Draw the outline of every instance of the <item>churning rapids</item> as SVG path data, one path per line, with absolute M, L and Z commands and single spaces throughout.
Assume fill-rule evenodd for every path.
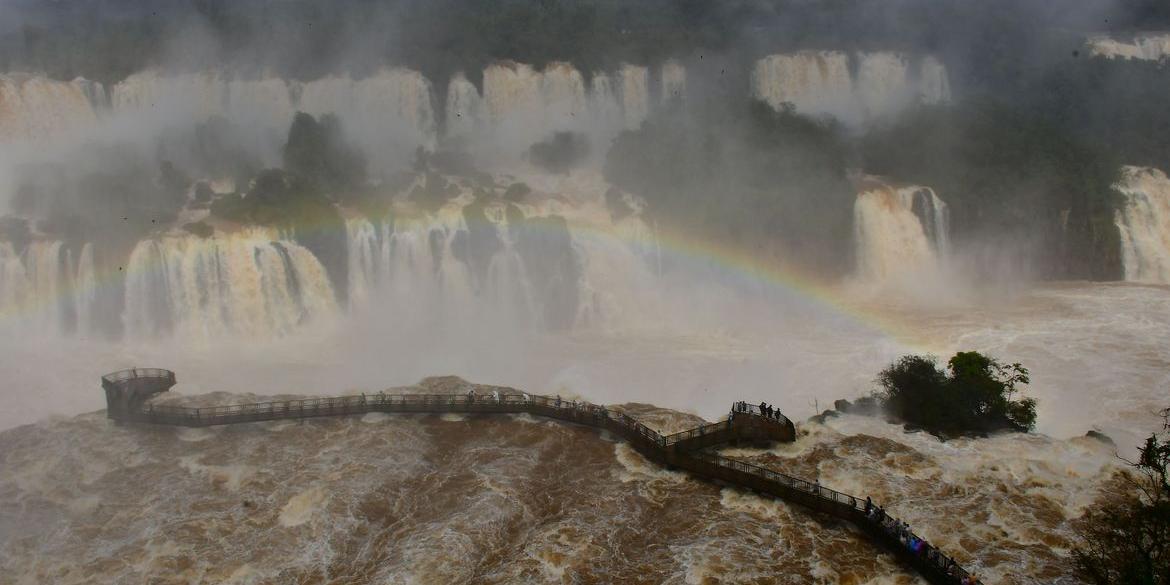
M 1127 282 L 1043 284 L 1009 291 L 971 291 L 952 276 L 946 193 L 859 176 L 853 223 L 858 271 L 839 286 L 822 286 L 655 225 L 631 196 L 617 216 L 597 175 L 495 177 L 499 188 L 523 179 L 535 193 L 523 202 L 480 204 L 467 184 L 434 214 L 403 207 L 379 222 L 347 211 L 343 228 L 345 279 L 332 281 L 325 263 L 291 234 L 219 225 L 211 239 L 167 229 L 137 243 L 118 275 L 95 263 L 93 247 L 37 238 L 23 249 L 0 243 L 0 370 L 6 381 L 0 440 L 0 583 L 171 582 L 285 583 L 660 582 L 916 583 L 848 527 L 818 520 L 799 509 L 657 469 L 624 445 L 593 431 L 528 418 L 373 416 L 192 431 L 113 426 L 101 414 L 100 374 L 134 365 L 167 367 L 180 376 L 176 392 L 200 404 L 237 402 L 248 396 L 374 392 L 440 374 L 622 406 L 665 432 L 719 419 L 734 399 L 771 402 L 796 420 L 873 390 L 875 373 L 902 353 L 975 349 L 1028 365 L 1040 411 L 1037 434 L 945 442 L 873 419 L 847 416 L 802 424 L 798 442 L 770 450 L 736 449 L 734 455 L 851 493 L 871 495 L 991 583 L 1075 583 L 1069 573 L 1070 522 L 1109 484 L 1118 464 L 1113 447 L 1084 434 L 1102 431 L 1128 454 L 1167 404 L 1170 370 L 1170 179 L 1154 169 L 1127 168 L 1121 189 L 1128 202 L 1117 217 Z M 265 130 L 287 127 L 294 93 L 302 109 L 389 112 L 357 140 L 392 157 L 437 138 L 432 103 L 445 102 L 447 127 L 514 152 L 581 111 L 580 129 L 612 134 L 637 124 L 651 107 L 686 84 L 684 70 L 627 67 L 585 85 L 579 72 L 556 64 L 543 71 L 512 63 L 488 68 L 482 92 L 466 80 L 450 80 L 445 101 L 432 99 L 430 82 L 413 72 L 387 71 L 366 80 L 327 79 L 295 87 L 281 80 L 230 81 L 204 75 L 169 79 L 141 72 L 108 92 L 82 80 L 65 84 L 5 76 L 0 84 L 0 131 L 22 139 L 101 123 L 100 108 L 149 114 L 157 102 L 185 103 L 199 114 L 243 112 Z M 842 53 L 807 53 L 768 57 L 755 65 L 752 83 L 756 96 L 860 120 L 918 101 L 942 102 L 951 91 L 940 63 L 890 54 L 862 55 L 855 74 Z M 901 292 L 906 281 L 934 287 L 931 302 Z M 437 378 L 423 385 L 464 392 L 466 382 Z M 409 146 L 376 142 L 391 134 L 408 137 Z M 113 321 L 120 333 L 111 339 L 100 330 Z

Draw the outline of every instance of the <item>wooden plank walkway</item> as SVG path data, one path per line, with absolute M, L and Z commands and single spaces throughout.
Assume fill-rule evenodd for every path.
M 103 375 L 102 383 L 106 393 L 109 417 L 120 422 L 196 427 L 329 416 L 343 416 L 370 413 L 439 413 L 528 414 L 604 429 L 624 439 L 645 458 L 665 466 L 683 470 L 708 481 L 720 482 L 776 497 L 852 523 L 867 536 L 934 585 L 982 585 L 952 559 L 867 500 L 765 468 L 705 451 L 709 447 L 731 443 L 794 442 L 795 426 L 784 415 L 764 416 L 758 407 L 740 402 L 734 404 L 728 419 L 670 435 L 661 434 L 625 414 L 592 404 L 518 392 L 503 392 L 456 394 L 368 394 L 300 399 L 210 407 L 155 405 L 148 399 L 171 388 L 175 383 L 175 373 L 159 369 L 134 369 Z

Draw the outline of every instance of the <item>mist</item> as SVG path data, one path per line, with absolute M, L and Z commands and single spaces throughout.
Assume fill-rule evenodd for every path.
M 1170 77 L 1158 62 L 1096 55 L 1092 39 L 1104 36 L 1122 43 L 1170 23 L 1158 3 L 1126 2 L 891 2 L 567 3 L 540 6 L 518 1 L 490 10 L 467 2 L 309 3 L 202 2 L 46 4 L 8 1 L 1 30 L 3 185 L 10 330 L 130 348 L 159 344 L 173 360 L 189 345 L 205 356 L 280 339 L 276 365 L 303 360 L 314 336 L 338 341 L 304 391 L 377 385 L 384 354 L 395 355 L 393 384 L 446 370 L 501 383 L 524 383 L 582 393 L 620 384 L 607 368 L 639 380 L 646 397 L 713 416 L 725 398 L 701 395 L 721 383 L 758 388 L 794 412 L 813 412 L 820 401 L 866 394 L 881 363 L 910 348 L 950 349 L 930 317 L 895 334 L 867 322 L 900 302 L 946 314 L 962 307 L 1012 305 L 1053 281 L 1164 281 L 1157 258 L 1160 214 L 1128 215 L 1123 165 L 1167 166 L 1158 100 Z M 659 365 L 639 374 L 608 351 L 610 343 L 671 339 Z M 710 373 L 686 384 L 669 373 L 692 339 L 716 340 Z M 842 355 L 867 365 L 838 380 L 815 382 Z M 855 348 L 811 361 L 802 346 Z M 264 367 L 256 379 L 289 380 Z M 1136 124 L 1125 113 L 1137 108 L 1148 121 Z M 319 131 L 298 133 L 301 118 Z M 607 356 L 590 363 L 579 351 Z M 781 370 L 797 382 L 774 382 Z M 785 337 L 795 327 L 813 336 Z

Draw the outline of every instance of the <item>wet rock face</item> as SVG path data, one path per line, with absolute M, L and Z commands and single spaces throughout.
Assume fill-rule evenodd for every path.
M 536 297 L 540 301 L 545 326 L 551 330 L 567 330 L 573 325 L 580 300 L 578 292 L 582 268 L 573 247 L 568 225 L 563 217 L 557 216 L 526 218 L 518 207 L 510 206 L 508 212 L 508 225 L 526 269 Z

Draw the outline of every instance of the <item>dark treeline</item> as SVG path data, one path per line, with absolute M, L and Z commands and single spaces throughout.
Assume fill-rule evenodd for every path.
M 641 0 L 634 2 L 619 0 L 330 0 L 96 0 L 76 1 L 4 0 L 0 31 L 0 69 L 41 72 L 64 79 L 80 75 L 108 83 L 150 65 L 235 68 L 246 72 L 263 70 L 302 80 L 345 69 L 358 73 L 386 65 L 402 65 L 420 70 L 441 85 L 456 70 L 474 76 L 490 60 L 507 59 L 539 65 L 555 60 L 572 62 L 585 72 L 606 69 L 622 61 L 651 64 L 670 57 L 685 58 L 701 52 L 745 52 L 754 54 L 801 48 L 867 49 L 875 48 L 937 53 L 945 58 L 959 78 L 978 87 L 1011 87 L 1053 58 L 1052 47 L 1061 45 L 1059 55 L 1074 50 L 1087 31 L 1118 32 L 1141 28 L 1170 28 L 1170 8 L 1159 0 L 976 0 Z

